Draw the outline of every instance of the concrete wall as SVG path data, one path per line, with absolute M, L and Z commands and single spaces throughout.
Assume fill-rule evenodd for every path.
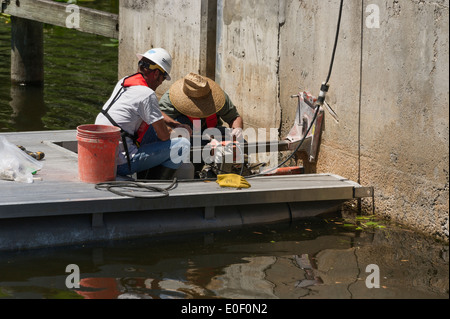
M 218 21 L 216 77 L 217 81 L 229 95 L 243 117 L 246 125 L 255 127 L 278 128 L 281 117 L 281 112 L 278 94 L 278 65 L 279 47 L 278 43 L 279 31 L 278 15 L 279 7 L 278 1 L 268 0 L 218 0 Z
M 215 4 L 217 0 L 173 0 L 169 1 L 163 0 L 120 0 L 119 27 L 119 78 L 136 72 L 138 59 L 135 53 L 143 53 L 152 48 L 161 47 L 169 51 L 174 61 L 171 74 L 172 82 L 165 81 L 156 92 L 161 96 L 175 81 L 190 72 L 196 72 L 204 74 L 214 74 L 214 69 L 215 51 L 208 51 L 208 28 L 210 21 L 201 18 L 208 17 L 209 10 L 213 8 L 215 13 Z M 212 35 L 214 37 L 211 41 L 215 43 L 215 24 Z M 213 60 L 212 67 L 210 62 L 211 58 Z
M 448 0 L 364 0 L 360 1 L 345 1 L 340 37 L 327 101 L 339 115 L 339 125 L 327 114 L 316 172 L 332 172 L 375 188 L 375 202 L 377 213 L 448 241 L 449 183 L 449 65 Z M 297 101 L 289 97 L 302 89 L 317 95 L 321 84 L 327 77 L 337 23 L 339 0 L 263 0 L 217 0 L 217 46 L 216 79 L 229 94 L 243 115 L 246 126 L 280 128 L 280 137 L 284 138 L 293 123 Z M 121 74 L 133 57 L 125 57 L 150 46 L 164 46 L 175 55 L 174 72 L 175 78 L 199 67 L 199 52 L 201 33 L 201 0 L 143 1 L 122 0 L 120 13 L 121 43 L 120 54 Z M 378 14 L 380 27 L 369 28 Z
M 319 172 L 329 171 L 375 187 L 377 212 L 427 233 L 448 239 L 449 121 L 448 1 L 396 1 L 374 0 L 364 2 L 364 8 L 357 1 L 345 1 L 342 29 L 328 100 L 340 117 L 340 123 L 336 124 L 329 116 L 326 121 L 318 167 Z M 281 100 L 282 110 L 289 109 L 289 95 L 296 81 L 302 87 L 318 91 L 318 84 L 326 79 L 339 1 L 325 1 L 290 1 L 286 13 L 286 23 L 281 29 L 282 49 L 280 72 Z M 374 4 L 379 8 L 380 28 L 367 28 L 366 21 L 374 13 L 364 11 Z M 362 85 L 360 89 L 361 38 L 363 42 L 362 65 Z M 283 119 L 287 124 L 292 116 L 287 113 Z M 293 37 L 294 29 L 301 30 L 297 37 Z M 364 23 L 361 33 L 361 11 Z M 361 148 L 361 156 L 357 153 L 359 144 Z

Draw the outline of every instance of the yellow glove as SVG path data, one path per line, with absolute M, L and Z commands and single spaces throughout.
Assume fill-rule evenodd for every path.
M 242 176 L 234 174 L 225 174 L 223 175 L 219 175 L 217 176 L 217 180 L 216 182 L 222 187 L 246 188 L 250 188 L 251 186 Z

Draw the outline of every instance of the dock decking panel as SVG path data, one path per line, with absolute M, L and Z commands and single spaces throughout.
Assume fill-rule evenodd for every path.
M 196 182 L 188 183 L 180 182 L 177 188 L 170 191 L 169 197 L 148 199 L 125 197 L 111 193 L 105 190 L 97 190 L 92 184 L 62 182 L 58 183 L 47 183 L 43 181 L 37 181 L 32 184 L 21 184 L 13 182 L 0 182 L 1 193 L 0 198 L 0 218 L 10 218 L 101 213 L 136 211 L 150 211 L 154 210 L 244 205 L 267 203 L 282 203 L 307 201 L 344 200 L 353 199 L 353 184 L 332 175 L 304 175 L 302 176 L 279 176 L 262 179 L 258 178 L 250 179 L 252 187 L 248 189 L 237 190 L 232 188 L 222 188 L 214 182 Z
M 104 190 L 98 190 L 91 184 L 83 183 L 78 180 L 78 161 L 77 154 L 55 144 L 55 142 L 67 142 L 76 141 L 76 131 L 64 131 L 1 133 L 9 142 L 23 146 L 32 151 L 43 151 L 46 155 L 43 161 L 44 167 L 36 176 L 37 180 L 29 184 L 0 180 L 0 219 L 64 215 L 106 213 L 136 211 L 146 211 L 170 209 L 215 207 L 224 206 L 317 201 L 349 200 L 354 198 L 354 188 L 360 185 L 336 175 L 330 174 L 297 175 L 293 176 L 278 176 L 248 179 L 252 187 L 248 189 L 237 190 L 232 188 L 222 188 L 214 182 L 180 182 L 176 188 L 170 191 L 170 196 L 165 198 L 141 199 L 120 196 Z

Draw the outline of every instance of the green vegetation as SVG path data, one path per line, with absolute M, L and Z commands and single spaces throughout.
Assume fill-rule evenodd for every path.
M 355 230 L 366 231 L 364 230 L 369 231 L 377 229 L 382 229 L 387 227 L 383 225 L 382 226 L 381 221 L 377 220 L 376 216 L 372 215 L 369 216 L 357 216 L 352 220 L 347 219 L 343 225 L 345 227 L 354 228 Z
M 105 43 L 100 45 L 107 47 L 117 47 L 118 49 L 119 45 L 119 41 L 120 40 L 116 39 L 111 38 L 110 41 L 110 43 Z
M 7 14 L 3 13 L 0 13 L 0 23 L 7 23 L 5 24 L 11 23 L 11 16 Z

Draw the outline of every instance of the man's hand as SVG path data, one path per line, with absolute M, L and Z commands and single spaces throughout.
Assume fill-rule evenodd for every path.
M 183 128 L 187 130 L 190 136 L 192 136 L 192 130 L 190 126 L 185 124 L 179 123 L 181 122 L 176 121 L 169 116 L 163 112 L 161 112 L 164 118 L 164 120 L 167 126 L 170 130 L 170 132 L 174 131 L 172 130 L 178 128 Z
M 175 127 L 178 128 L 182 128 L 186 129 L 189 133 L 189 134 L 191 137 L 193 133 L 191 127 L 189 125 L 185 124 L 178 123 Z
M 177 124 L 173 123 L 170 124 L 172 125 L 167 125 L 167 127 L 170 133 L 171 133 L 177 129 L 184 129 L 189 133 L 189 137 L 193 136 L 192 135 L 192 130 L 189 125 L 182 124 L 177 122 Z
M 242 128 L 234 128 L 231 133 L 232 137 L 234 136 L 238 142 L 239 141 L 243 138 L 243 132 Z

